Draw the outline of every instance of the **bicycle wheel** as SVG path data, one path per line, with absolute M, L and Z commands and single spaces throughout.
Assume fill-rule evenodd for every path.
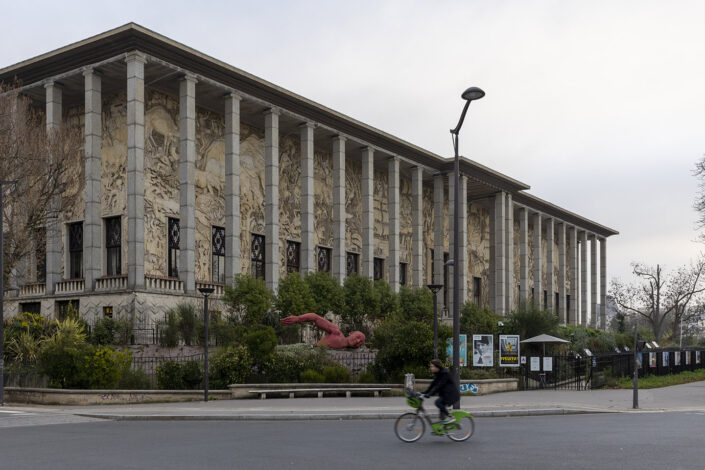
M 401 440 L 405 442 L 414 442 L 421 438 L 425 429 L 425 424 L 422 417 L 415 413 L 407 412 L 398 417 L 395 423 L 395 435 Z
M 453 424 L 446 427 L 446 435 L 452 440 L 457 442 L 461 442 L 467 440 L 473 435 L 474 431 L 474 419 L 470 416 L 463 416 Z

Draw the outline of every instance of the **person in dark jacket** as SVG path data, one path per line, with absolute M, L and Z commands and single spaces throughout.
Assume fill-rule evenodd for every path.
M 428 397 L 436 394 L 440 397 L 435 401 L 435 405 L 439 408 L 441 420 L 446 424 L 454 422 L 454 418 L 449 415 L 446 407 L 453 404 L 460 399 L 460 395 L 458 386 L 451 375 L 448 370 L 443 367 L 443 363 L 438 359 L 432 359 L 429 366 L 431 371 L 434 375 L 433 381 L 428 388 L 423 394 Z

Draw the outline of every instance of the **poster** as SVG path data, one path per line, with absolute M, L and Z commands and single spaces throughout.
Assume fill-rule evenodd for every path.
M 467 335 L 462 334 L 459 335 L 460 349 L 460 354 L 459 363 L 460 367 L 467 367 Z M 446 352 L 448 361 L 451 363 L 453 362 L 453 338 L 448 338 L 446 341 Z
M 473 366 L 486 367 L 493 367 L 493 335 L 473 335 Z
M 519 358 L 520 350 L 519 335 L 499 335 L 500 351 L 500 367 L 519 367 Z
M 701 351 L 696 351 L 695 354 L 695 364 L 700 364 L 701 362 Z
M 638 352 L 637 355 L 637 367 L 640 368 L 642 367 L 643 363 L 643 356 L 641 352 Z
M 691 351 L 686 351 L 685 354 L 685 365 L 690 365 L 691 363 Z
M 681 362 L 681 353 L 679 352 L 674 352 L 674 365 L 676 366 L 680 366 Z
M 656 354 L 653 352 L 649 352 L 649 367 L 654 368 L 655 368 L 657 364 L 656 359 Z
M 668 367 L 669 363 L 669 352 L 666 351 L 662 353 L 662 366 L 664 367 Z
M 540 357 L 531 357 L 530 360 L 530 370 L 533 371 L 540 371 Z
M 552 357 L 548 356 L 550 357 L 543 357 L 543 371 L 546 372 L 551 372 L 552 370 Z

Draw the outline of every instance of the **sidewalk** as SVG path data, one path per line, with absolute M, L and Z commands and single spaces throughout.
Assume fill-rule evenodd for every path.
M 55 407 L 49 406 L 7 405 L 2 409 L 39 413 L 46 412 L 85 417 L 119 420 L 296 420 L 335 419 L 373 419 L 394 418 L 403 412 L 410 410 L 403 397 L 353 397 L 349 398 L 290 398 L 223 400 L 204 402 L 168 403 L 160 404 Z M 639 391 L 639 410 L 632 410 L 632 390 L 555 391 L 551 390 L 510 392 L 474 397 L 462 397 L 461 408 L 470 411 L 475 417 L 498 416 L 520 416 L 620 412 L 677 411 L 705 411 L 705 381 L 657 389 Z M 426 400 L 426 409 L 435 413 L 435 407 L 432 400 Z

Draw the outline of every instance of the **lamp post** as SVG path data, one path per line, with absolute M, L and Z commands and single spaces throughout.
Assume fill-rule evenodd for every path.
M 209 338 L 208 329 L 209 319 L 208 300 L 208 296 L 214 292 L 214 287 L 201 287 L 197 290 L 204 296 L 204 401 L 208 402 L 208 374 L 209 369 L 208 364 Z
M 4 289 L 5 291 L 4 282 L 4 229 L 3 224 L 4 214 L 3 201 L 4 185 L 13 185 L 17 183 L 15 179 L 14 181 L 0 181 L 0 406 L 4 406 Z
M 437 319 L 437 295 L 438 291 L 443 288 L 443 284 L 430 284 L 426 286 L 432 291 L 434 302 L 434 320 L 433 324 L 434 342 L 434 359 L 438 359 L 438 342 Z
M 460 300 L 459 277 L 459 271 L 462 267 L 454 261 L 459 258 L 459 189 L 460 179 L 458 135 L 463 123 L 468 109 L 471 102 L 482 98 L 486 94 L 483 90 L 477 87 L 470 87 L 463 92 L 461 96 L 466 102 L 456 128 L 450 130 L 452 137 L 454 149 L 454 219 L 453 267 L 453 374 L 456 384 L 460 383 L 459 365 L 460 361 L 459 320 L 459 304 Z M 460 399 L 453 405 L 455 409 L 460 409 Z

